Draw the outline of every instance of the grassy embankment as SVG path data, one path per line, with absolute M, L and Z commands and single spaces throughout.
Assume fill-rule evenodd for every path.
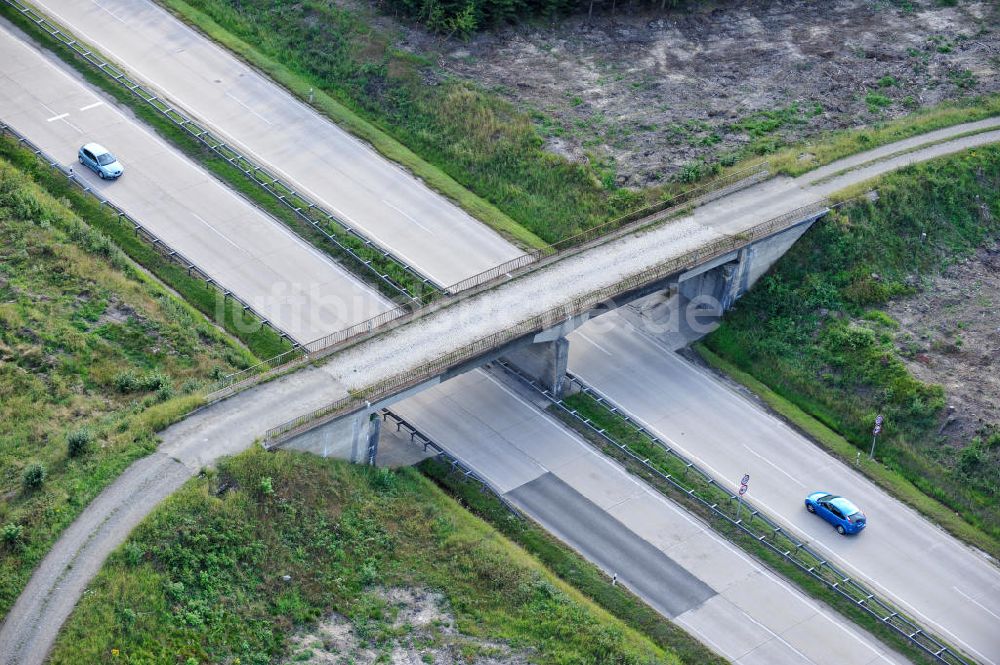
M 554 413 L 610 457 L 619 461 L 624 467 L 703 520 L 712 528 L 756 558 L 794 583 L 807 594 L 833 607 L 846 617 L 916 663 L 932 663 L 936 661 L 913 646 L 903 637 L 858 607 L 856 603 L 831 590 L 828 586 L 777 554 L 771 549 L 714 513 L 686 492 L 677 489 L 627 455 L 616 445 L 612 445 L 560 411 Z M 735 509 L 727 494 L 718 485 L 701 482 L 696 474 L 689 473 L 683 463 L 668 454 L 648 437 L 637 432 L 618 415 L 610 412 L 605 404 L 600 404 L 592 397 L 579 393 L 566 398 L 566 405 L 575 410 L 595 427 L 602 430 L 618 444 L 624 444 L 661 473 L 669 475 L 710 504 L 717 504 L 734 515 Z M 768 539 L 778 550 L 795 552 L 799 561 L 808 567 L 817 566 L 820 562 L 797 551 L 792 542 L 781 533 L 769 535 Z M 820 568 L 819 574 L 833 584 L 840 580 Z M 748 518 L 744 509 L 743 518 Z
M 859 131 L 844 131 L 818 137 L 812 142 L 784 149 L 779 133 L 786 126 L 805 123 L 816 110 L 795 105 L 751 114 L 733 123 L 749 139 L 745 149 L 683 168 L 671 182 L 641 192 L 615 186 L 615 166 L 593 158 L 588 164 L 571 163 L 543 149 L 546 118 L 520 110 L 495 94 L 436 71 L 433 60 L 394 48 L 395 35 L 375 26 L 367 13 L 340 5 L 308 6 L 298 3 L 257 0 L 235 4 L 227 0 L 160 0 L 161 4 L 275 80 L 340 125 L 370 143 L 385 156 L 401 164 L 498 231 L 528 246 L 559 241 L 617 216 L 677 194 L 691 183 L 768 159 L 774 171 L 796 174 L 856 152 L 941 127 L 1000 114 L 1000 95 L 980 97 L 915 112 L 910 116 Z M 814 155 L 811 159 L 799 159 L 803 153 Z
M 398 292 L 361 267 L 356 260 L 330 242 L 311 225 L 297 217 L 287 206 L 263 189 L 236 167 L 199 142 L 185 130 L 181 129 L 147 104 L 108 77 L 10 6 L 0 3 L 0 14 L 78 71 L 89 83 L 100 89 L 128 108 L 139 118 L 185 154 L 196 161 L 212 174 L 342 264 L 364 281 L 391 298 L 401 298 Z M 386 274 L 416 297 L 425 300 L 433 298 L 435 293 L 424 288 L 421 282 L 402 267 L 333 223 L 324 223 L 324 230 L 368 262 L 381 274 Z M 276 186 L 293 203 L 305 207 L 291 192 Z M 93 53 L 100 53 L 91 44 Z M 262 353 L 261 358 L 272 357 Z
M 51 663 L 152 662 L 265 664 L 286 652 L 290 630 L 337 611 L 347 617 L 366 645 L 384 654 L 407 630 L 392 628 L 393 610 L 376 594 L 379 587 L 429 588 L 445 594 L 461 633 L 533 652 L 533 663 L 680 663 L 679 659 L 604 612 L 486 524 L 470 515 L 413 469 L 391 472 L 293 453 L 268 454 L 256 449 L 222 461 L 216 476 L 195 478 L 148 517 L 106 564 L 65 625 L 52 654 Z M 467 657 L 474 657 L 478 647 L 470 645 Z
M 945 390 L 913 379 L 900 359 L 900 341 L 894 338 L 895 322 L 878 308 L 890 300 L 914 293 L 921 280 L 1000 235 L 1000 147 L 992 146 L 916 166 L 882 178 L 878 203 L 854 203 L 814 226 L 726 318 L 721 327 L 703 342 L 711 352 L 739 370 L 735 378 L 751 377 L 768 388 L 764 395 L 778 411 L 839 456 L 853 463 L 857 451 L 868 452 L 874 415 L 881 412 L 887 420 L 875 454 L 879 464 L 860 467 L 882 485 L 959 536 L 995 555 L 1000 554 L 1000 507 L 995 500 L 1000 486 L 1000 434 L 997 423 L 985 423 L 979 436 L 958 446 L 947 444 L 938 434 L 945 405 Z
M 255 357 L 133 264 L 104 231 L 119 222 L 94 202 L 71 190 L 54 187 L 51 195 L 28 176 L 37 175 L 45 183 L 47 171 L 27 151 L 16 149 L 5 139 L 0 141 L 0 154 L 22 161 L 23 170 L 0 158 L 0 615 L 4 615 L 53 541 L 91 499 L 132 461 L 155 448 L 155 432 L 202 403 L 197 389 L 217 375 L 249 364 Z M 152 249 L 130 246 L 142 258 L 145 251 L 152 253 L 150 268 L 168 278 L 180 292 L 197 293 L 205 287 L 179 269 L 175 272 Z M 274 345 L 265 338 L 251 337 L 259 349 L 270 352 Z M 209 312 L 215 302 L 203 293 Z

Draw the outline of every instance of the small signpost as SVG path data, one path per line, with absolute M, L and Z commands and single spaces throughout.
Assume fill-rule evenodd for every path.
M 870 459 L 873 459 L 877 435 L 882 431 L 882 425 L 884 421 L 883 417 L 880 413 L 876 418 L 873 430 L 873 440 L 871 449 L 870 454 Z
M 750 478 L 750 474 L 744 474 L 740 482 L 740 486 L 738 492 L 738 505 L 736 518 L 739 522 L 741 513 L 742 501 L 743 496 L 748 490 L 748 483 Z

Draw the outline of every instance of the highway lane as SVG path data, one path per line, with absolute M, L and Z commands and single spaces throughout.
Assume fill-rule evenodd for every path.
M 594 450 L 575 433 L 542 411 L 522 386 L 490 372 L 477 369 L 393 405 L 392 409 L 477 471 L 499 491 L 547 529 L 646 600 L 651 605 L 732 662 L 767 665 L 906 662 L 872 638 L 791 587 L 673 504 Z
M 298 341 L 305 342 L 387 310 L 389 304 L 328 257 L 235 193 L 67 72 L 49 56 L 26 44 L 5 25 L 0 23 L 0 88 L 0 117 L 64 165 L 75 168 L 77 177 L 132 215 L 174 249 L 182 253 L 221 284 L 233 291 Z M 90 140 L 101 143 L 117 154 L 127 169 L 117 182 L 105 182 L 77 163 L 77 148 Z
M 145 0 L 42 0 L 33 4 L 204 122 L 233 145 L 273 171 L 363 233 L 445 287 L 522 254 L 520 250 L 402 168 L 378 155 L 371 147 L 344 131 L 284 90 L 153 3 Z
M 737 482 L 745 472 L 751 475 L 749 498 L 828 555 L 830 560 L 898 603 L 921 623 L 989 665 L 1000 661 L 1000 568 L 884 492 L 848 466 L 830 456 L 789 427 L 706 372 L 700 370 L 645 335 L 631 329 L 624 317 L 613 312 L 584 326 L 570 337 L 570 369 L 723 481 Z M 869 516 L 869 526 L 857 537 L 841 537 L 825 522 L 804 510 L 803 498 L 815 489 L 850 496 Z

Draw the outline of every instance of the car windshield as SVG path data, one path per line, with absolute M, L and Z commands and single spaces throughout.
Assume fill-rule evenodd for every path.
M 97 161 L 99 165 L 105 166 L 110 164 L 116 161 L 114 156 L 110 153 L 105 153 L 97 156 Z

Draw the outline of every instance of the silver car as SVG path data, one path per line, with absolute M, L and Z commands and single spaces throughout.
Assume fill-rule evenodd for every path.
M 98 143 L 88 143 L 80 148 L 78 154 L 80 163 L 94 171 L 101 179 L 116 179 L 123 174 L 124 168 L 113 154 Z

